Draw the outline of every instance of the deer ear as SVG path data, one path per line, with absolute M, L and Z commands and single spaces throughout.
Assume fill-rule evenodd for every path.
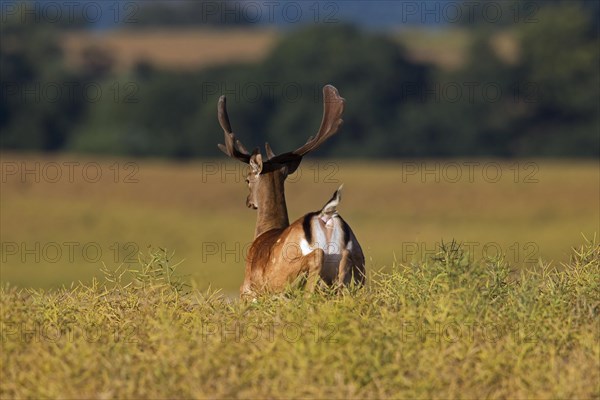
M 250 166 L 254 174 L 256 175 L 260 174 L 263 168 L 263 163 L 262 156 L 260 153 L 258 148 L 256 148 L 252 154 L 249 161 Z

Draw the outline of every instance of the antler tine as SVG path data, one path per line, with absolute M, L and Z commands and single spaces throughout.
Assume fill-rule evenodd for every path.
M 320 128 L 316 136 L 309 138 L 305 145 L 294 151 L 292 153 L 302 156 L 315 149 L 321 145 L 325 141 L 336 133 L 343 122 L 341 118 L 344 108 L 345 101 L 339 94 L 336 88 L 331 85 L 326 85 L 323 89 L 323 106 L 324 108 L 323 117 Z
M 341 118 L 344 108 L 345 100 L 339 94 L 336 88 L 331 85 L 326 85 L 323 89 L 324 110 L 323 117 L 319 131 L 315 136 L 311 136 L 304 145 L 294 151 L 282 154 L 271 158 L 269 161 L 275 163 L 283 163 L 294 160 L 300 159 L 309 152 L 319 147 L 326 140 L 337 132 L 343 121 Z
M 271 159 L 275 157 L 276 156 L 269 144 L 268 142 L 265 142 L 265 147 L 267 158 L 267 159 Z
M 224 95 L 219 98 L 218 105 L 218 116 L 219 122 L 224 132 L 225 145 L 217 144 L 220 150 L 230 157 L 235 158 L 248 164 L 251 156 L 242 144 L 235 136 L 232 131 L 231 126 L 226 108 L 226 98 Z
M 219 97 L 218 106 L 218 118 L 221 126 L 225 133 L 232 133 L 232 131 L 227 111 L 226 106 L 226 97 L 227 96 L 223 95 Z

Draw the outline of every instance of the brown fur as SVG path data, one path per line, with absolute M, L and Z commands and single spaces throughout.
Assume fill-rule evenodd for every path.
M 349 285 L 353 279 L 356 284 L 363 284 L 365 279 L 364 256 L 353 232 L 341 217 L 336 217 L 337 226 L 330 228 L 321 220 L 319 213 L 309 213 L 288 226 L 282 226 L 288 217 L 283 191 L 274 190 L 273 185 L 283 187 L 284 175 L 271 172 L 259 177 L 261 190 L 256 191 L 258 213 L 255 239 L 249 251 L 246 263 L 245 278 L 240 290 L 242 297 L 250 297 L 259 292 L 279 292 L 303 274 L 307 274 L 307 292 L 312 291 L 319 276 L 329 285 Z M 314 233 L 312 243 L 306 243 L 315 247 L 310 254 L 302 255 L 302 241 L 307 242 L 307 236 L 303 225 L 306 218 L 310 218 L 310 230 Z M 316 237 L 319 233 L 321 238 L 325 238 L 326 246 L 330 246 L 339 253 L 339 259 L 335 255 L 328 255 L 315 243 Z M 282 195 L 273 195 L 278 192 Z M 350 243 L 351 249 L 347 248 Z

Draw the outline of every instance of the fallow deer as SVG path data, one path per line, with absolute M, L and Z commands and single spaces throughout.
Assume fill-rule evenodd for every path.
M 301 275 L 307 274 L 306 287 L 307 293 L 314 291 L 319 276 L 329 285 L 348 285 L 353 279 L 356 284 L 363 284 L 365 279 L 364 255 L 353 231 L 337 212 L 337 207 L 341 199 L 341 186 L 320 211 L 308 213 L 290 225 L 286 206 L 284 184 L 286 178 L 296 170 L 304 156 L 318 147 L 337 132 L 342 122 L 341 116 L 344 108 L 344 99 L 340 97 L 336 88 L 327 84 L 323 89 L 324 111 L 322 122 L 318 133 L 299 148 L 291 152 L 275 155 L 268 143 L 264 144 L 267 157 L 264 161 L 258 147 L 251 154 L 233 134 L 226 108 L 226 97 L 221 95 L 218 104 L 218 119 L 224 132 L 225 144 L 218 147 L 227 155 L 249 165 L 246 181 L 250 191 L 246 201 L 247 206 L 257 210 L 258 214 L 253 242 L 247 256 L 244 281 L 240 289 L 241 297 L 249 297 L 258 292 L 279 292 Z

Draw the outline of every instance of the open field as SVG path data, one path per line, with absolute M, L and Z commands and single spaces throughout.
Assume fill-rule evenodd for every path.
M 164 30 L 114 31 L 99 35 L 88 32 L 63 33 L 62 45 L 69 64 L 76 67 L 81 65 L 86 49 L 91 48 L 101 49 L 114 57 L 117 70 L 128 70 L 140 61 L 149 62 L 159 67 L 170 69 L 185 70 L 194 69 L 214 65 L 233 63 L 258 62 L 263 59 L 276 43 L 278 36 L 273 30 L 243 30 L 239 29 L 229 30 L 185 29 L 181 30 Z
M 0 398 L 243 398 L 392 398 L 591 399 L 600 397 L 600 344 L 598 340 L 600 305 L 600 247 L 596 241 L 579 247 L 572 261 L 558 270 L 546 264 L 513 277 L 503 262 L 472 262 L 450 246 L 433 261 L 411 266 L 396 266 L 389 272 L 375 276 L 370 287 L 354 292 L 345 290 L 341 294 L 317 293 L 307 298 L 292 290 L 284 297 L 259 298 L 255 303 L 232 302 L 218 293 L 180 287 L 168 259 L 159 250 L 133 272 L 134 284 L 126 286 L 119 278 L 121 272 L 108 271 L 105 279 L 50 292 L 3 287 L 0 291 L 2 338 Z
M 90 49 L 102 50 L 106 54 L 110 54 L 118 71 L 127 71 L 140 61 L 148 62 L 160 68 L 179 70 L 192 70 L 209 66 L 229 64 L 261 62 L 277 44 L 284 34 L 271 29 L 240 29 L 206 29 L 121 30 L 100 34 L 81 31 L 67 32 L 62 34 L 61 43 L 68 65 L 75 68 L 80 67 L 86 58 L 86 52 Z M 444 68 L 453 69 L 461 66 L 464 62 L 470 39 L 467 31 L 455 28 L 441 31 L 432 31 L 420 29 L 405 29 L 391 36 L 406 49 L 408 58 L 414 61 L 431 63 Z
M 365 289 L 329 293 L 325 288 L 306 298 L 294 287 L 285 294 L 243 303 L 234 298 L 242 279 L 244 250 L 253 232 L 255 213 L 245 207 L 246 190 L 239 165 L 209 160 L 180 163 L 152 160 L 96 159 L 66 155 L 46 156 L 3 153 L 2 158 L 0 331 L 2 336 L 0 398 L 290 398 L 600 398 L 600 260 L 597 162 L 472 160 L 468 161 L 332 162 L 307 159 L 286 188 L 291 218 L 320 207 L 342 181 L 346 186 L 340 210 L 360 239 L 368 260 L 369 283 Z
M 1 215 L 1 281 L 24 287 L 58 287 L 79 280 L 89 282 L 92 276 L 100 276 L 102 261 L 111 268 L 120 264 L 137 265 L 139 253 L 146 253 L 148 247 L 162 247 L 175 252 L 175 258 L 184 261 L 178 270 L 203 289 L 216 288 L 235 295 L 242 280 L 245 251 L 253 235 L 255 212 L 244 207 L 247 190 L 241 176 L 245 167 L 220 160 L 181 163 L 133 159 L 95 159 L 65 155 L 49 156 L 2 154 Z M 506 161 L 482 160 L 378 162 L 333 162 L 308 158 L 287 184 L 287 201 L 291 220 L 320 207 L 343 181 L 345 188 L 340 211 L 356 232 L 367 258 L 367 269 L 371 271 L 391 266 L 394 260 L 409 262 L 437 252 L 440 242 L 459 241 L 474 260 L 503 254 L 514 269 L 537 264 L 539 257 L 557 262 L 568 260 L 571 247 L 582 242 L 582 234 L 590 238 L 599 232 L 599 172 L 597 161 Z

